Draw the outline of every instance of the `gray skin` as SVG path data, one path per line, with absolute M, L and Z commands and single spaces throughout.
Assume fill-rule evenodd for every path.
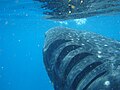
M 47 72 L 50 79 L 53 84 L 55 90 L 120 90 L 120 42 L 110 39 L 98 34 L 86 31 L 75 30 L 67 28 L 59 27 L 55 27 L 57 28 L 53 28 L 46 32 L 45 37 L 45 41 L 43 51 L 44 62 L 46 69 Z

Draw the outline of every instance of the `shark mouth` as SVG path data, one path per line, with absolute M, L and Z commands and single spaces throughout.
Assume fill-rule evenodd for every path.
M 54 86 L 54 90 L 97 90 L 120 90 L 120 42 L 102 36 L 92 32 L 75 30 L 67 28 L 59 27 L 55 27 L 57 28 L 53 28 L 46 32 L 45 42 L 44 44 L 43 53 L 44 63 L 49 77 Z

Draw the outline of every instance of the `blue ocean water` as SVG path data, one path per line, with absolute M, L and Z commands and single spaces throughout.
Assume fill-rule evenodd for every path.
M 44 35 L 47 30 L 54 27 L 59 26 L 67 27 L 79 30 L 86 30 L 94 32 L 113 39 L 120 40 L 120 14 L 112 15 L 96 16 L 88 18 L 72 20 L 59 22 L 44 19 L 43 16 L 42 11 L 39 7 L 39 4 L 35 3 L 31 0 L 15 0 L 11 1 L 7 0 L 0 0 L 0 90 L 53 90 L 53 88 L 52 84 L 49 79 L 44 66 L 42 54 L 42 50 L 44 42 Z

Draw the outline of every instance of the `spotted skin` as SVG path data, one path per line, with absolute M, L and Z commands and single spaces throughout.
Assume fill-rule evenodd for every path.
M 44 62 L 48 75 L 50 79 L 53 84 L 55 90 L 120 90 L 120 42 L 105 37 L 92 32 L 76 30 L 71 29 L 69 28 L 58 27 L 48 30 L 46 33 L 45 41 L 43 49 Z

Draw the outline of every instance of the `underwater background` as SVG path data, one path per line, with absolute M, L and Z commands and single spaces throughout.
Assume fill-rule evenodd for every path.
M 49 29 L 54 27 L 59 26 L 67 27 L 79 30 L 85 30 L 93 32 L 95 32 L 104 36 L 107 37 L 120 41 L 120 14 L 113 15 L 95 16 L 94 17 L 78 19 L 65 21 L 55 21 L 47 20 L 43 18 L 42 10 L 39 6 L 41 5 L 39 3 L 35 3 L 31 0 L 0 0 L 0 90 L 53 90 L 53 88 L 52 84 L 49 79 L 43 63 L 42 51 L 44 42 L 44 38 L 45 32 Z

